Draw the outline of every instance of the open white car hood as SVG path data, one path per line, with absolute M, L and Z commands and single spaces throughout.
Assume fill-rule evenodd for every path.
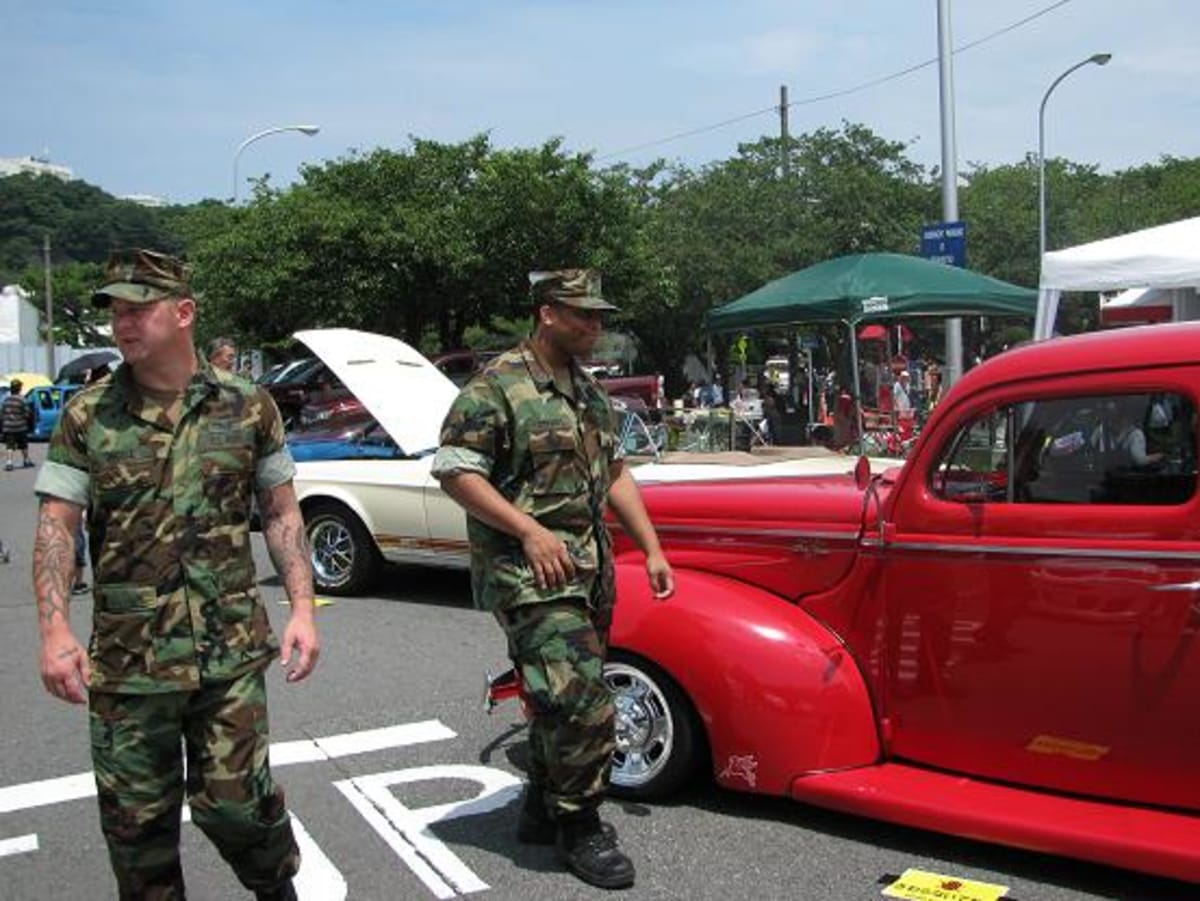
M 413 456 L 437 449 L 442 422 L 459 389 L 424 356 L 399 339 L 379 334 L 351 329 L 334 328 L 295 332 L 294 337 L 308 346 L 337 376 L 383 426 L 406 455 Z

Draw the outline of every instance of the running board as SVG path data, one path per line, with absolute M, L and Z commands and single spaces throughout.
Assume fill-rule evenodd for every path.
M 821 807 L 973 839 L 1096 862 L 1200 883 L 1200 815 L 1051 794 L 935 771 L 908 764 L 892 763 L 800 777 L 792 781 L 792 798 Z

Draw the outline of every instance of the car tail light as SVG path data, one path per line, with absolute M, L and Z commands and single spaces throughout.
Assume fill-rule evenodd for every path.
M 657 378 L 656 385 L 655 408 L 661 410 L 663 409 L 664 387 L 664 377 L 660 374 Z

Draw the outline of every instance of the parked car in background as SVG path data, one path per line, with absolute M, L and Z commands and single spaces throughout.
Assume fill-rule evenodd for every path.
M 299 423 L 301 410 L 308 404 L 326 399 L 343 388 L 342 383 L 318 357 L 307 357 L 296 361 L 266 377 L 261 382 L 271 395 L 279 409 L 286 427 L 290 428 Z
M 494 351 L 480 351 L 469 349 L 464 349 L 440 353 L 430 358 L 433 365 L 457 386 L 461 388 L 467 381 L 489 361 L 499 354 Z
M 60 416 L 63 407 L 69 398 L 82 389 L 81 384 L 38 386 L 30 389 L 24 394 L 26 404 L 32 412 L 32 427 L 29 434 L 30 440 L 48 441 L 51 436 Z
M 362 410 L 356 413 L 340 417 L 330 422 L 322 422 L 316 426 L 293 430 L 287 434 L 287 443 L 294 460 L 298 462 L 322 460 L 393 459 L 403 456 L 400 449 L 374 417 Z
M 616 376 L 596 376 L 599 383 L 611 397 L 637 401 L 650 410 L 662 410 L 664 406 L 664 381 L 662 375 L 652 374 L 650 375 Z

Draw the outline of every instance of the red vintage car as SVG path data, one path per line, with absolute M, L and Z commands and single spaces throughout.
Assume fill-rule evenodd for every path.
M 618 599 L 608 677 L 617 694 L 619 749 L 613 775 L 617 791 L 646 798 L 669 793 L 705 765 L 730 789 L 791 797 L 811 804 L 939 831 L 1200 882 L 1200 498 L 1197 491 L 1197 410 L 1200 406 L 1200 323 L 1107 331 L 1016 348 L 970 371 L 944 398 L 905 464 L 873 478 L 866 467 L 851 475 L 641 485 L 648 508 L 676 570 L 677 594 L 666 602 L 652 599 L 639 554 L 618 534 Z

